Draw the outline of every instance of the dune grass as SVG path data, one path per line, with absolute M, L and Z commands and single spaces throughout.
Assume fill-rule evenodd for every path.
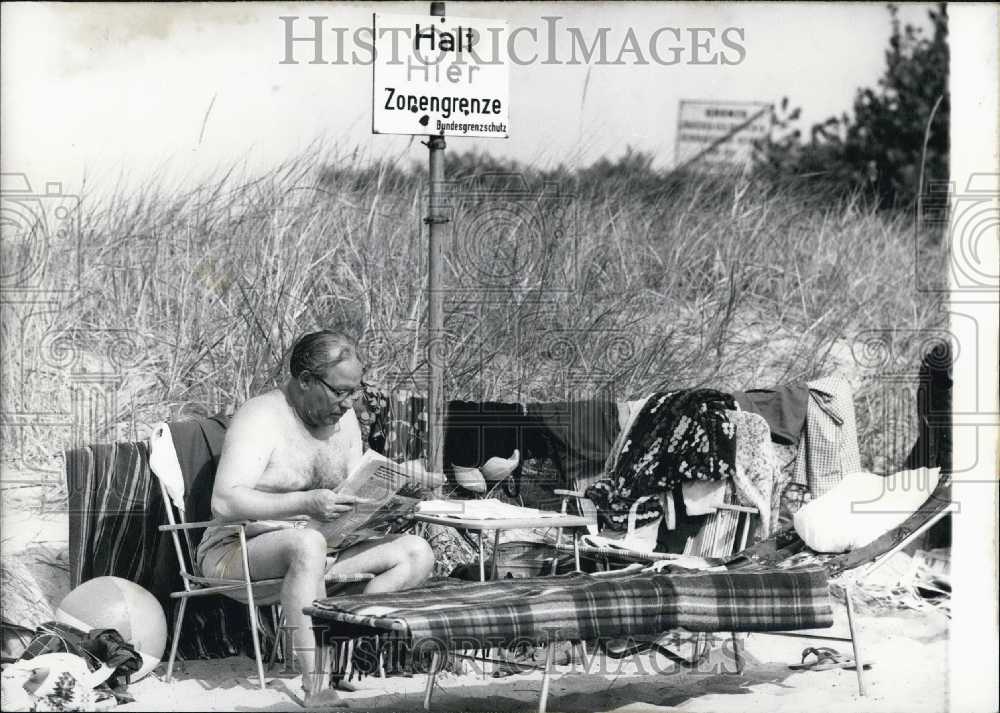
M 858 387 L 856 403 L 865 464 L 883 470 L 895 464 L 914 438 L 913 387 L 905 387 L 910 407 L 885 394 L 888 373 L 915 374 L 929 335 L 947 328 L 939 294 L 917 290 L 917 270 L 942 283 L 947 256 L 943 240 L 930 229 L 917 236 L 907 215 L 876 211 L 856 200 L 835 200 L 810 185 L 760 176 L 712 177 L 658 173 L 631 154 L 575 173 L 493 164 L 474 154 L 449 158 L 451 237 L 446 247 L 446 333 L 446 392 L 449 397 L 526 401 L 607 396 L 630 399 L 648 391 L 704 385 L 725 389 L 768 385 L 844 369 Z M 426 376 L 426 176 L 423 166 L 362 165 L 346 157 L 299 157 L 256 177 L 230 172 L 191 189 L 156 186 L 83 198 L 81 290 L 46 319 L 24 326 L 4 317 L 4 393 L 16 386 L 33 406 L 67 413 L 69 383 L 81 372 L 115 371 L 121 377 L 103 438 L 121 436 L 158 420 L 229 410 L 279 380 L 286 351 L 297 334 L 318 327 L 343 327 L 362 339 L 373 382 L 395 388 L 423 389 Z M 30 459 L 70 444 L 70 433 L 14 433 Z M 53 286 L 67 282 L 73 260 L 56 244 L 46 278 Z M 878 345 L 870 330 L 894 330 Z

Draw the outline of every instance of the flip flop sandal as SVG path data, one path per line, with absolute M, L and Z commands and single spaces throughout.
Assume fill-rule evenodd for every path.
M 837 650 L 830 647 L 810 647 L 803 650 L 800 664 L 793 664 L 794 667 L 800 669 L 812 668 L 822 661 L 840 654 Z M 806 660 L 811 655 L 816 656 L 815 660 L 807 663 Z
M 512 662 L 500 662 L 496 669 L 490 674 L 494 678 L 504 678 L 515 675 L 534 672 L 541 669 L 534 666 L 517 664 Z
M 835 649 L 828 647 L 810 647 L 803 650 L 801 663 L 789 665 L 791 670 L 803 670 L 820 671 L 836 669 L 856 670 L 856 664 L 853 657 L 842 654 Z M 863 666 L 864 670 L 870 669 L 872 665 L 866 662 Z M 815 656 L 815 660 L 809 662 L 805 660 L 811 655 Z
M 530 660 L 535 663 L 544 665 L 547 654 L 547 646 L 553 647 L 553 665 L 560 666 L 568 665 L 573 661 L 574 647 L 570 641 L 564 641 L 545 645 L 536 646 L 530 655 Z

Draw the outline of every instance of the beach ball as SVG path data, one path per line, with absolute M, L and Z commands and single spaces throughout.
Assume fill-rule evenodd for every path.
M 55 620 L 86 632 L 92 629 L 114 629 L 142 656 L 143 666 L 130 679 L 135 682 L 148 674 L 162 659 L 167 637 L 167 627 L 165 615 L 159 601 L 144 588 L 128 580 L 111 576 L 103 576 L 86 581 L 67 594 L 56 610 Z

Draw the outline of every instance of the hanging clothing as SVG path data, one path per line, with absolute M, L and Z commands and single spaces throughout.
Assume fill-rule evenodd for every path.
M 918 418 L 918 434 L 917 439 L 906 459 L 896 470 L 904 470 L 922 467 L 940 467 L 943 473 L 950 473 L 952 468 L 952 444 L 951 437 L 952 415 L 952 367 L 953 357 L 949 343 L 942 340 L 924 355 L 918 374 L 917 404 Z
M 384 391 L 377 387 L 363 382 L 361 386 L 361 396 L 354 401 L 353 406 L 361 432 L 363 452 L 372 449 L 381 454 L 385 455 L 385 444 L 391 421 L 391 412 L 389 404 L 389 396 Z
M 653 394 L 651 393 L 639 399 L 628 401 L 618 404 L 619 420 L 620 429 L 618 435 L 613 444 L 611 451 L 606 460 L 604 471 L 609 474 L 616 468 L 619 456 L 622 452 L 625 440 L 629 435 L 636 420 Z
M 561 475 L 563 486 L 581 490 L 603 474 L 607 460 L 620 431 L 618 405 L 609 399 L 584 400 L 526 404 L 528 423 L 525 433 L 525 446 L 530 458 L 551 458 Z
M 761 519 L 756 535 L 761 538 L 767 537 L 771 528 L 771 496 L 778 466 L 772 446 L 770 432 L 767 422 L 759 414 L 740 411 L 729 411 L 726 415 L 736 428 L 736 444 L 735 471 L 732 479 L 736 504 L 757 508 Z M 697 480 L 684 482 L 681 487 L 686 511 L 689 517 L 713 513 L 724 503 L 728 485 L 728 481 L 712 481 Z
M 154 507 L 159 515 L 163 513 L 160 491 L 150 473 L 148 443 L 102 444 L 66 451 L 66 475 L 69 505 L 69 536 L 68 541 L 71 588 L 96 576 L 111 575 L 122 577 L 148 589 L 152 586 L 153 565 L 160 536 L 157 526 L 163 521 L 146 515 Z
M 819 497 L 837 485 L 845 474 L 862 471 L 858 442 L 852 388 L 843 377 L 833 375 L 808 382 L 810 395 L 807 418 L 805 448 L 799 447 L 794 482 L 807 486 L 813 498 Z
M 735 409 L 735 403 L 729 395 L 708 388 L 653 394 L 635 419 L 609 476 L 592 484 L 584 493 L 598 506 L 599 519 L 605 527 L 620 531 L 626 528 L 629 512 L 637 501 L 642 499 L 636 515 L 637 525 L 649 524 L 664 515 L 659 495 L 675 491 L 683 482 L 693 480 L 715 480 L 733 477 L 735 470 L 736 436 L 735 427 L 727 418 L 726 411 Z
M 918 423 L 918 435 L 911 451 L 903 463 L 897 470 L 907 470 L 922 467 L 940 467 L 942 475 L 950 474 L 952 469 L 952 371 L 953 356 L 948 341 L 940 341 L 925 353 L 919 370 L 917 395 Z M 951 514 L 931 527 L 927 537 L 926 548 L 951 547 Z
M 794 445 L 798 443 L 806 424 L 809 396 L 809 388 L 805 383 L 801 382 L 765 389 L 754 389 L 743 392 L 734 392 L 733 397 L 741 410 L 762 415 L 769 426 L 772 439 L 777 443 Z
M 355 401 L 354 408 L 360 426 L 364 451 L 370 448 L 392 460 L 401 461 L 422 459 L 426 458 L 427 422 L 425 399 L 413 395 L 408 391 L 386 391 L 377 386 L 363 383 L 361 397 Z
M 213 519 L 211 504 L 215 475 L 221 455 L 226 431 L 231 420 L 230 416 L 218 415 L 211 418 L 188 421 L 179 421 L 170 424 L 170 432 L 181 473 L 185 482 L 186 520 L 191 521 L 207 521 Z M 196 550 L 205 531 L 195 530 L 191 532 L 193 546 Z
M 775 479 L 771 494 L 771 509 L 770 520 L 772 533 L 791 523 L 790 514 L 782 512 L 783 496 L 789 485 L 793 483 L 798 455 L 799 447 L 795 446 L 772 443 L 773 450 L 777 463 L 778 468 L 775 473 Z M 802 447 L 806 447 L 803 439 Z
M 733 480 L 737 497 L 737 504 L 757 508 L 760 515 L 760 525 L 757 531 L 757 537 L 764 538 L 768 536 L 772 527 L 772 511 L 771 504 L 774 485 L 778 479 L 780 468 L 771 438 L 771 432 L 767 421 L 760 415 L 743 411 L 727 412 L 727 416 L 736 426 L 736 465 Z
M 444 436 L 443 461 L 446 472 L 450 472 L 453 466 L 476 468 L 493 456 L 510 457 L 514 450 L 523 449 L 522 433 L 527 423 L 522 404 L 487 401 L 471 401 L 453 400 L 448 402 L 444 422 Z

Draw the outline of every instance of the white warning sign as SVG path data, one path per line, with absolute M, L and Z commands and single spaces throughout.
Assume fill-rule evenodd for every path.
M 402 15 L 374 13 L 375 55 L 373 65 L 373 133 L 404 134 L 428 134 L 452 136 L 507 138 L 509 134 L 509 73 L 503 49 L 507 47 L 507 21 L 472 18 Z
M 753 160 L 753 143 L 767 138 L 771 131 L 772 113 L 770 104 L 758 102 L 691 101 L 680 101 L 677 136 L 675 146 L 675 166 L 685 165 L 704 170 L 745 165 Z

